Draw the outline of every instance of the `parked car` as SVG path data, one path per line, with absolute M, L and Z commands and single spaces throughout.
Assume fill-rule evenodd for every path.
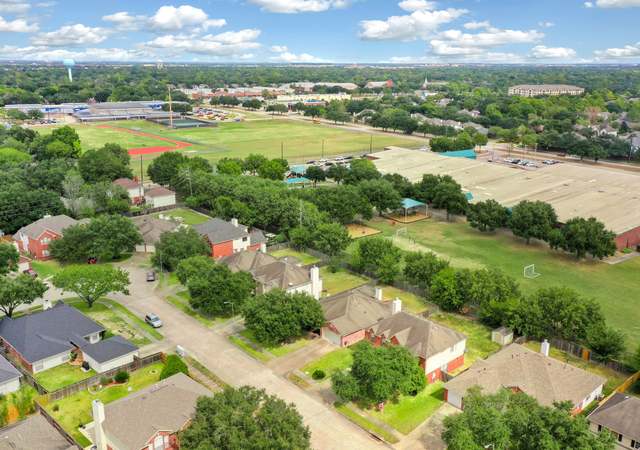
M 163 323 L 162 322 L 158 316 L 152 313 L 150 313 L 145 316 L 145 322 L 154 328 L 158 328 L 162 327 Z
M 156 281 L 156 275 L 155 271 L 148 271 L 146 274 L 146 281 L 148 282 L 152 282 Z
M 37 272 L 34 269 L 30 268 L 25 270 L 24 269 L 23 273 L 33 278 L 37 278 L 38 276 Z

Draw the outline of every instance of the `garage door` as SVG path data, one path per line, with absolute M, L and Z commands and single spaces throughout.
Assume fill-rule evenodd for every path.
M 325 327 L 326 328 L 322 328 L 322 336 L 327 340 L 335 345 L 340 346 L 341 346 L 341 339 L 339 335 L 333 332 L 327 328 Z
M 462 409 L 462 396 L 448 389 L 447 394 L 447 401 L 452 405 L 460 409 Z

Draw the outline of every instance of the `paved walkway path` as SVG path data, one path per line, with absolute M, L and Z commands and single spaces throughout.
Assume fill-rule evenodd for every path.
M 351 450 L 385 448 L 384 445 L 372 438 L 369 434 L 340 415 L 330 406 L 315 398 L 284 378 L 277 375 L 264 365 L 253 359 L 229 342 L 228 339 L 205 327 L 196 320 L 184 314 L 157 295 L 152 286 L 146 283 L 144 269 L 138 268 L 133 260 L 120 265 L 130 272 L 131 284 L 129 296 L 113 296 L 140 317 L 152 310 L 163 320 L 164 326 L 160 331 L 165 335 L 165 345 L 180 345 L 223 380 L 233 386 L 250 385 L 263 389 L 289 402 L 294 403 L 312 432 L 312 446 L 319 450 Z

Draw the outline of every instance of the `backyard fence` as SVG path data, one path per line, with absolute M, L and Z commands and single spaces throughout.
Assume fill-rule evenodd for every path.
M 83 449 L 83 446 L 78 443 L 52 416 L 48 414 L 46 410 L 36 401 L 34 403 L 36 411 L 40 413 L 65 439 L 73 446 L 79 449 Z
M 583 345 L 557 338 L 553 338 L 549 340 L 551 345 L 559 349 L 582 359 L 586 361 L 590 361 L 622 373 L 630 373 L 629 367 L 625 364 L 619 361 L 614 360 L 610 361 L 604 361 L 595 353 Z
M 6 346 L 2 346 L 1 349 L 4 355 L 21 374 L 21 381 L 35 388 L 39 395 L 47 394 L 48 392 L 44 387 L 40 385 L 30 372 L 25 368 L 15 356 Z
M 134 361 L 130 363 L 96 375 L 92 377 L 61 388 L 46 395 L 49 401 L 56 401 L 96 385 L 100 384 L 100 380 L 104 378 L 112 378 L 119 372 L 125 372 L 130 373 L 160 361 L 164 361 L 165 355 L 161 352 L 160 352 L 141 358 L 134 358 Z

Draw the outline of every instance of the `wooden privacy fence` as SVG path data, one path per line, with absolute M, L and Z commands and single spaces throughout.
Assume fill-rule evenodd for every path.
M 160 361 L 164 360 L 165 356 L 163 353 L 159 352 L 142 358 L 135 358 L 131 363 L 118 367 L 84 380 L 75 383 L 45 394 L 49 401 L 55 401 L 66 397 L 93 386 L 100 384 L 100 380 L 104 378 L 112 378 L 119 372 L 125 372 L 130 373 Z
M 548 340 L 551 345 L 561 350 L 571 354 L 586 361 L 590 361 L 622 373 L 630 373 L 629 367 L 625 364 L 621 362 L 613 360 L 611 361 L 604 361 L 595 353 L 583 345 L 557 338 L 553 338 Z
M 82 445 L 81 445 L 53 418 L 36 400 L 35 405 L 36 411 L 40 413 L 65 439 L 73 446 L 79 449 L 83 449 Z

